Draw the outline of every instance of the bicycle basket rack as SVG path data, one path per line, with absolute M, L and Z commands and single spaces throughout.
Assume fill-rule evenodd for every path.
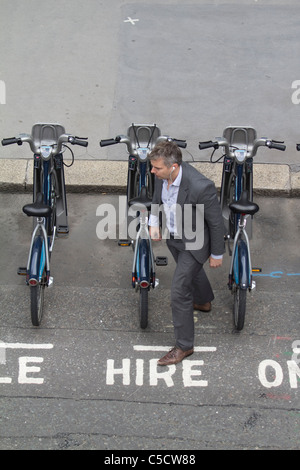
M 38 123 L 33 125 L 32 132 L 32 137 L 36 146 L 42 143 L 45 145 L 51 145 L 56 144 L 60 135 L 65 134 L 65 130 L 63 126 L 59 124 Z
M 157 139 L 161 134 L 160 129 L 154 124 L 132 124 L 128 129 L 127 134 L 134 147 L 137 148 L 141 147 L 144 148 L 152 148 L 155 143 Z
M 230 147 L 235 147 L 246 150 L 249 152 L 252 150 L 253 145 L 256 138 L 256 132 L 254 128 L 250 127 L 227 127 L 224 131 L 223 136 L 228 142 Z

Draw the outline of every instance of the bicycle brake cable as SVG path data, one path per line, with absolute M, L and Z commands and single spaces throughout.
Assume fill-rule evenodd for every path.
M 70 151 L 72 156 L 72 160 L 70 165 L 68 165 L 63 161 L 64 166 L 66 166 L 68 168 L 72 166 L 74 162 L 74 154 L 72 149 L 68 146 L 64 144 L 63 143 L 63 147 L 65 147 Z
M 217 149 L 214 149 L 211 155 L 210 160 L 211 163 L 216 163 L 220 161 L 221 159 L 225 157 L 225 154 L 221 155 L 222 156 L 217 159 L 218 160 L 213 161 L 212 158 L 213 160 L 213 156 L 215 152 Z

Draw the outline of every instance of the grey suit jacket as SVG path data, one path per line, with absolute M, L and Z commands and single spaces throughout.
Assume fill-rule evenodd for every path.
M 224 237 L 224 224 L 215 186 L 213 182 L 207 178 L 186 162 L 182 162 L 182 178 L 178 194 L 177 204 L 182 213 L 177 218 L 177 224 L 180 223 L 182 227 L 181 237 L 186 247 L 197 260 L 198 262 L 203 264 L 211 254 L 218 256 L 223 254 L 225 250 Z M 156 178 L 152 204 L 161 205 L 162 184 L 162 180 Z M 204 208 L 204 224 L 199 224 L 200 217 L 196 215 L 202 213 Z M 188 211 L 190 216 L 186 218 L 184 214 Z M 191 232 L 195 233 L 194 240 L 191 236 Z M 202 237 L 201 245 L 198 244 Z M 200 230 L 203 234 L 198 234 Z

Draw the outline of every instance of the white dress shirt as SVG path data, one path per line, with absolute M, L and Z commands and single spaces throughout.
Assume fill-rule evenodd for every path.
M 164 208 L 166 219 L 166 224 L 169 231 L 174 236 L 178 235 L 176 224 L 176 206 L 178 195 L 180 185 L 182 177 L 182 168 L 183 167 L 179 166 L 179 172 L 177 176 L 173 182 L 168 186 L 169 180 L 163 180 L 162 189 L 162 193 L 161 197 Z M 149 220 L 149 226 L 159 226 L 159 217 L 155 215 L 151 214 Z M 221 256 L 211 254 L 211 257 L 217 259 L 222 259 L 224 255 L 219 255 Z
M 179 167 L 179 172 L 175 180 L 170 184 L 169 189 L 168 186 L 169 180 L 163 180 L 162 187 L 162 193 L 161 197 L 164 208 L 166 219 L 166 224 L 169 231 L 173 235 L 178 234 L 176 227 L 176 206 L 178 195 L 180 185 L 182 177 L 182 166 Z M 149 223 L 150 226 L 159 226 L 159 217 L 155 215 L 151 214 L 150 216 Z

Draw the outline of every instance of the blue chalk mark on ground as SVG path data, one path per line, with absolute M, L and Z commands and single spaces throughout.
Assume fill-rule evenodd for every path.
M 285 273 L 281 271 L 274 271 L 272 272 L 267 274 L 261 273 L 252 273 L 253 276 L 265 277 L 278 278 L 282 278 L 284 275 L 289 276 L 300 276 L 300 273 Z

